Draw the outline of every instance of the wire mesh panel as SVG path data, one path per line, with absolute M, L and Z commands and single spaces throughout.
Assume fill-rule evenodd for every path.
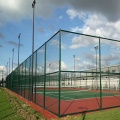
M 23 89 L 22 82 L 22 63 L 19 67 L 19 94 L 22 95 L 22 87 Z
M 60 93 L 61 99 L 60 97 L 61 102 L 61 106 L 60 107 L 61 111 L 61 116 L 67 115 L 68 114 L 79 113 L 79 112 L 95 110 L 100 109 L 100 93 L 99 95 L 100 89 L 99 90 L 100 84 L 100 78 L 98 72 L 99 74 L 99 38 L 94 37 L 65 31 L 62 31 L 61 36 L 61 71 L 62 69 L 61 76 L 61 95 Z M 91 107 L 92 104 L 95 107 Z M 98 103 L 99 101 L 99 105 Z
M 17 74 L 17 70 L 16 68 L 13 72 L 12 77 L 13 75 L 12 79 L 13 78 L 12 80 L 14 81 L 13 84 L 14 88 L 14 92 L 18 93 L 18 86 L 17 82 L 18 84 Z
M 22 86 L 26 85 L 25 84 L 25 62 L 23 62 L 22 67 Z M 23 87 L 22 90 L 22 96 L 25 97 L 25 87 Z
M 59 100 L 59 83 L 58 85 L 59 72 L 56 73 L 56 71 L 59 71 L 59 48 L 60 50 L 59 46 L 60 42 L 59 41 L 59 34 L 57 34 L 49 40 L 46 44 L 46 74 L 45 89 L 45 108 L 50 111 L 58 115 L 58 111 L 59 107 L 58 109 L 59 104 L 58 106 L 59 102 L 58 102 Z M 56 97 L 56 95 L 53 96 L 53 92 L 57 92 L 58 93 Z
M 107 108 L 111 107 L 120 106 L 120 70 L 119 66 L 120 62 L 120 55 L 119 57 L 120 51 L 120 41 L 115 40 L 111 40 L 101 39 L 101 73 L 102 79 L 101 77 L 102 83 L 102 93 L 109 93 L 109 96 L 107 97 L 102 97 L 102 103 L 103 101 L 102 108 Z
M 21 96 L 25 97 L 24 96 L 24 86 L 25 82 L 24 84 L 23 71 L 23 65 L 24 61 L 21 65 L 20 71 L 20 75 L 21 87 Z
M 45 45 L 43 46 L 36 51 L 37 55 L 36 53 L 36 83 L 34 85 L 33 90 L 34 88 L 33 93 L 35 94 L 36 104 L 40 105 L 40 106 L 44 107 L 44 83 L 45 77 L 44 73 L 45 69 Z M 38 86 L 43 86 L 41 88 Z
M 24 88 L 25 90 L 25 98 L 29 100 L 30 98 L 30 56 L 26 61 L 26 75 Z
M 32 101 L 36 103 L 36 96 L 33 91 L 34 91 L 34 86 L 36 86 L 36 80 L 37 68 L 36 70 L 37 66 L 37 52 L 34 52 L 33 57 L 34 57 L 33 62 L 33 77 L 32 81 L 33 79 L 32 86 L 32 90 L 33 88 L 32 92 L 33 96 L 32 95 L 33 99 Z

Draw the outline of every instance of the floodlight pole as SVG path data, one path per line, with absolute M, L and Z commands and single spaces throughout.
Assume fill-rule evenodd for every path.
M 20 40 L 21 32 L 18 36 L 19 41 L 18 46 L 18 68 L 19 66 L 19 58 L 20 46 Z
M 73 55 L 74 63 L 74 80 L 75 78 L 75 55 Z M 72 84 L 72 78 L 71 80 L 71 86 Z
M 35 8 L 36 0 L 34 0 L 32 4 L 33 12 L 33 28 L 32 41 L 32 71 L 31 75 L 32 73 L 31 86 L 31 98 L 30 98 L 32 102 L 33 100 L 33 70 L 34 56 L 34 18 Z
M 18 36 L 19 41 L 18 44 L 18 62 L 17 75 L 17 92 L 19 92 L 19 58 L 20 46 L 20 40 L 21 32 Z
M 75 71 L 75 55 L 73 55 L 74 61 L 74 73 Z
M 10 56 L 9 58 L 9 75 L 10 73 Z
M 44 75 L 44 68 L 42 66 L 42 75 Z
M 2 80 L 3 78 L 3 69 L 2 71 Z
M 3 86 L 3 79 L 4 81 L 3 76 L 4 69 L 3 67 L 2 74 L 2 88 Z
M 98 88 L 97 81 L 97 52 L 98 46 L 93 47 L 95 48 L 96 52 L 96 86 L 97 84 L 96 89 Z
M 13 70 L 13 65 L 14 53 L 14 47 L 12 51 L 13 52 L 12 61 L 12 72 Z
M 8 61 L 6 66 L 7 68 L 6 67 L 7 70 L 7 77 L 8 75 Z

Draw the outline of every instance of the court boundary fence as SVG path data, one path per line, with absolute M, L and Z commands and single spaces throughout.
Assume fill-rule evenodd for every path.
M 55 34 L 46 42 L 31 55 L 6 77 L 6 87 L 11 90 L 15 92 L 25 98 L 37 104 L 47 110 L 55 114 L 59 117 L 69 114 L 79 113 L 84 111 L 75 111 L 63 113 L 61 108 L 63 103 L 60 101 L 64 101 L 61 99 L 62 91 L 62 86 L 65 86 L 69 88 L 71 86 L 75 87 L 74 86 L 78 85 L 81 90 L 91 89 L 92 90 L 98 90 L 99 94 L 99 107 L 94 109 L 86 110 L 87 111 L 100 110 L 105 109 L 103 106 L 103 95 L 102 97 L 103 90 L 107 89 L 108 91 L 117 90 L 117 92 L 120 92 L 120 65 L 114 65 L 108 66 L 106 67 L 102 66 L 102 59 L 101 55 L 103 44 L 107 42 L 108 42 L 109 45 L 111 42 L 120 44 L 120 40 L 116 40 L 102 37 L 90 35 L 79 33 L 63 30 L 60 30 Z M 96 67 L 88 69 L 80 70 L 76 70 L 74 65 L 74 69 L 70 68 L 66 70 L 63 68 L 64 64 L 67 60 L 67 55 L 69 56 L 70 55 L 66 53 L 64 57 L 63 52 L 65 48 L 64 41 L 69 38 L 70 40 L 71 38 L 73 43 L 74 41 L 72 37 L 77 38 L 78 36 L 82 37 L 78 39 L 84 39 L 84 37 L 86 38 L 93 39 L 93 41 L 97 41 L 97 48 L 98 52 L 96 57 L 98 57 L 96 63 L 97 61 Z M 48 97 L 46 94 L 47 90 L 52 91 L 54 90 L 58 92 L 58 98 L 52 100 L 55 102 L 50 104 L 54 104 L 53 108 L 49 103 L 49 102 L 51 98 L 50 97 L 48 101 Z M 37 94 L 37 86 L 44 86 L 39 90 L 43 93 L 40 95 Z M 34 57 L 33 62 L 33 77 L 32 74 L 32 56 Z M 120 105 L 114 106 L 115 105 L 111 106 L 106 107 L 106 108 L 117 107 Z M 112 86 L 113 84 L 113 79 L 117 81 L 114 86 Z M 52 89 L 52 86 L 57 86 L 56 89 Z M 117 71 L 111 71 L 113 67 Z M 69 39 L 66 43 L 70 44 Z M 75 55 L 73 55 L 73 58 L 75 58 Z M 34 91 L 34 85 L 36 89 Z M 71 48 L 75 46 L 70 46 Z M 103 83 L 103 79 L 105 79 L 104 82 Z M 92 46 L 96 45 L 96 43 Z M 28 86 L 27 88 L 24 86 Z M 51 89 L 49 88 L 51 85 Z M 68 106 L 66 110 L 69 108 Z M 105 82 L 106 79 L 107 82 Z M 105 42 L 100 42 L 103 41 Z

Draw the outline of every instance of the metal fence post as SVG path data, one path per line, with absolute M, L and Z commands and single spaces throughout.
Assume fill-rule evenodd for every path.
M 100 79 L 100 110 L 102 110 L 102 87 L 101 74 L 101 45 L 100 36 L 99 39 L 99 67 Z
M 45 108 L 45 104 L 46 106 L 45 101 L 46 101 L 45 96 L 45 92 L 46 88 L 45 90 L 46 86 L 46 44 L 48 43 L 45 43 L 45 51 L 44 55 L 45 53 L 44 58 L 44 104 L 43 102 L 44 106 L 44 110 Z
M 58 78 L 59 82 L 58 80 L 59 84 L 59 95 L 58 102 L 59 100 L 58 107 L 58 117 L 60 117 L 60 104 L 61 90 L 61 81 L 60 83 L 61 79 L 61 30 L 59 30 L 59 80 Z

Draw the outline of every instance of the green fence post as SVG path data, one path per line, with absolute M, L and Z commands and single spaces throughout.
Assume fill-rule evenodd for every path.
M 36 53 L 36 58 L 35 71 L 35 86 L 33 87 L 34 91 L 34 101 L 36 104 L 36 85 L 37 73 L 37 50 Z M 34 87 L 35 87 L 35 88 L 34 89 Z
M 26 60 L 25 63 L 25 69 L 24 80 L 25 84 L 23 85 L 25 85 L 24 90 L 24 97 L 25 99 L 26 87 Z
M 46 44 L 48 43 L 45 43 L 45 49 L 44 62 L 44 104 L 43 102 L 44 106 L 44 110 L 45 108 L 46 103 L 45 105 L 46 98 L 45 100 L 46 87 L 45 89 L 46 85 Z
M 120 66 L 118 66 L 119 72 L 119 86 L 118 84 L 119 88 L 118 87 L 119 91 L 120 93 Z
M 58 78 L 59 82 L 58 80 L 59 84 L 59 91 L 58 102 L 59 100 L 58 107 L 58 117 L 60 117 L 60 104 L 61 90 L 61 81 L 60 83 L 61 79 L 61 30 L 59 30 L 59 80 Z
M 102 88 L 101 75 L 101 45 L 100 36 L 99 39 L 99 67 L 100 79 L 100 110 L 102 110 Z

